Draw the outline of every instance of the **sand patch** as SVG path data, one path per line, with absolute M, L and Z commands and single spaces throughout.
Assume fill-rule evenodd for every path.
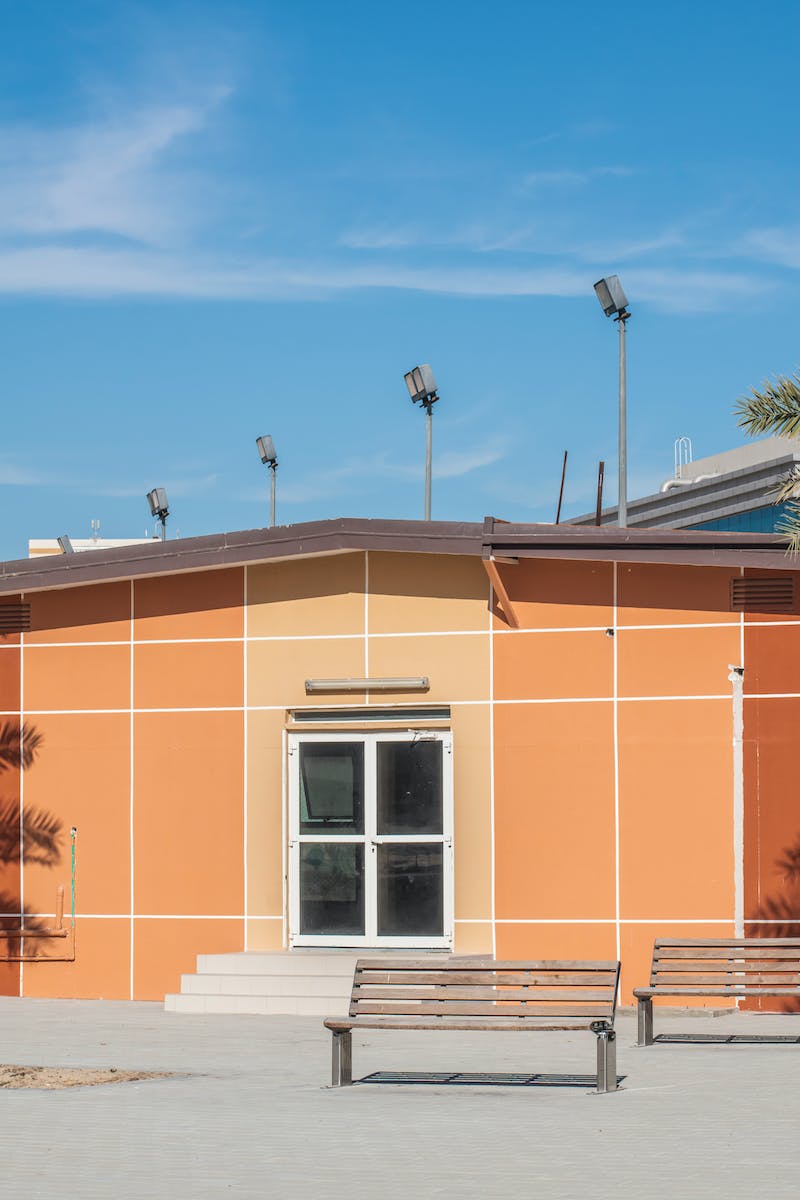
M 35 1088 L 51 1090 L 120 1082 L 125 1082 L 169 1077 L 171 1073 L 165 1072 L 131 1071 L 112 1068 L 106 1069 L 4 1065 L 0 1067 L 0 1088 Z

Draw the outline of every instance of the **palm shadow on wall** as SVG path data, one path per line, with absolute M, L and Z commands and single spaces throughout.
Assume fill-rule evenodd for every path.
M 782 887 L 780 894 L 768 896 L 759 903 L 751 929 L 752 937 L 795 938 L 800 936 L 800 833 L 794 843 L 784 850 L 774 864 L 776 873 L 780 875 Z M 780 1003 L 785 1012 L 800 1013 L 800 1000 L 785 996 Z
M 20 883 L 21 869 L 24 864 L 38 864 L 48 868 L 54 868 L 61 860 L 60 844 L 62 829 L 61 820 L 45 810 L 25 805 L 21 816 L 19 795 L 5 795 L 0 801 L 0 932 L 0 962 L 8 955 L 18 956 L 20 952 L 20 936 L 12 933 L 21 927 L 33 931 L 46 929 L 49 923 L 33 915 L 23 906 Z M 4 777 L 27 770 L 34 764 L 42 746 L 42 734 L 31 725 L 11 720 L 0 723 L 0 786 Z M 26 956 L 38 954 L 40 946 L 39 939 L 34 939 L 26 945 Z

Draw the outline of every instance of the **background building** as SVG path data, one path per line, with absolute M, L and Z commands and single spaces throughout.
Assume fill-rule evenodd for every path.
M 780 437 L 771 437 L 705 458 L 687 462 L 676 461 L 675 475 L 664 483 L 658 493 L 628 501 L 628 528 L 676 528 L 750 532 L 773 532 L 786 510 L 786 504 L 775 504 L 775 495 L 780 484 L 800 460 L 800 442 Z M 617 523 L 617 507 L 602 509 L 601 525 L 612 525 Z M 572 519 L 571 524 L 595 525 L 595 516 L 593 512 Z

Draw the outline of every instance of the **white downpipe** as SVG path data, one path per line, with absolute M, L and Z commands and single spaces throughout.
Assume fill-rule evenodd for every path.
M 743 750 L 743 690 L 744 672 L 742 667 L 731 666 L 729 678 L 732 684 L 733 714 L 733 735 L 732 739 L 733 761 L 733 840 L 734 870 L 734 907 L 735 937 L 744 937 L 744 773 Z

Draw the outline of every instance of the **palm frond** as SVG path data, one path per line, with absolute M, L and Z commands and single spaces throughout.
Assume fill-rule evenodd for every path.
M 19 862 L 21 850 L 26 863 L 35 863 L 45 866 L 55 866 L 61 859 L 60 840 L 63 829 L 62 820 L 43 810 L 29 807 L 23 810 L 21 823 L 20 818 L 19 799 L 13 798 L 0 802 L 0 865 Z
M 790 377 L 778 376 L 774 380 L 765 380 L 760 389 L 753 388 L 748 394 L 737 401 L 734 409 L 738 425 L 746 430 L 749 435 L 754 436 L 769 433 L 780 436 L 791 437 L 800 435 L 800 376 L 797 372 Z
M 13 768 L 29 768 L 33 763 L 43 741 L 43 735 L 34 727 L 11 720 L 0 723 L 0 772 Z
M 800 551 L 800 502 L 789 502 L 786 511 L 777 524 L 775 531 L 787 539 L 787 555 L 797 555 Z
M 800 463 L 796 463 L 781 482 L 775 494 L 775 503 L 780 503 L 784 501 L 797 498 L 800 499 Z

